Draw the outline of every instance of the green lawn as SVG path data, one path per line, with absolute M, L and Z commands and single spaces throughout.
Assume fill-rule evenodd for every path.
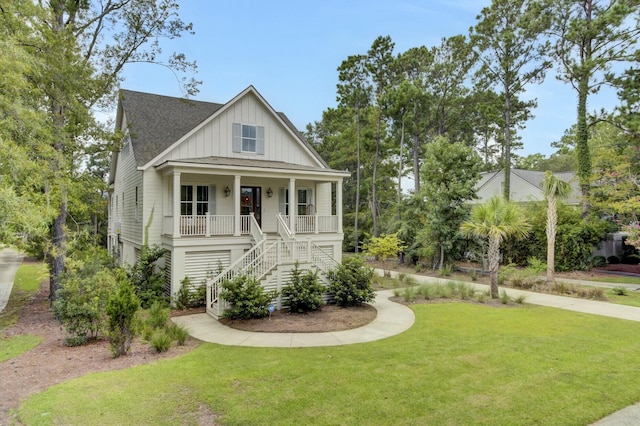
M 404 334 L 372 343 L 323 348 L 246 348 L 204 344 L 194 351 L 181 357 L 131 369 L 91 375 L 64 383 L 27 399 L 18 412 L 23 424 L 198 424 L 199 413 L 212 413 L 219 416 L 215 421 L 224 425 L 319 424 L 365 424 L 388 425 L 431 424 L 484 424 L 499 425 L 530 424 L 561 425 L 588 424 L 614 411 L 640 401 L 640 370 L 636 367 L 640 348 L 640 324 L 631 322 L 541 307 L 494 308 L 464 303 L 414 305 L 416 324 Z
M 5 337 L 2 329 L 7 328 L 15 324 L 23 305 L 33 294 L 39 290 L 41 281 L 47 277 L 46 266 L 40 263 L 25 263 L 18 268 L 14 281 L 10 298 L 6 307 L 0 314 L 0 362 L 4 361 L 29 350 L 38 345 L 42 340 L 39 336 L 29 335 Z

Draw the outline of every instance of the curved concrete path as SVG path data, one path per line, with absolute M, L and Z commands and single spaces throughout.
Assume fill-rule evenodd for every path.
M 343 331 L 312 333 L 269 333 L 251 332 L 234 329 L 221 324 L 206 313 L 172 318 L 174 322 L 184 327 L 191 336 L 203 341 L 227 345 L 258 347 L 306 347 L 333 346 L 368 342 L 382 339 L 402 333 L 411 327 L 415 320 L 414 312 L 405 305 L 392 302 L 388 299 L 394 294 L 389 290 L 376 292 L 375 302 L 371 305 L 377 309 L 376 319 L 363 327 Z

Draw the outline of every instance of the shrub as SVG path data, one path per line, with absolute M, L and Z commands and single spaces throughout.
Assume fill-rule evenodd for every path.
M 300 272 L 297 261 L 293 269 L 291 278 L 287 286 L 282 289 L 282 296 L 288 299 L 288 305 L 291 312 L 303 313 L 319 309 L 324 303 L 322 296 L 327 289 L 318 279 L 317 272 L 308 270 L 303 274 L 301 270 Z
M 521 294 L 513 299 L 517 304 L 524 304 L 525 300 L 526 300 L 526 296 Z
M 383 271 L 385 276 L 390 276 L 390 270 L 387 269 L 386 264 L 386 260 L 390 257 L 394 257 L 405 248 L 402 241 L 399 238 L 397 233 L 382 236 L 380 237 L 372 237 L 370 242 L 363 245 L 363 249 L 366 254 L 374 257 L 378 260 L 382 260 Z
M 607 258 L 607 262 L 610 264 L 618 264 L 620 263 L 620 259 L 619 257 L 614 255 L 615 256 L 610 256 Z
M 473 281 L 477 281 L 478 277 L 477 270 L 475 269 L 470 269 L 468 274 L 469 274 L 470 279 Z
M 330 281 L 329 291 L 334 297 L 338 306 L 354 306 L 374 300 L 375 294 L 372 288 L 372 280 L 374 272 L 371 268 L 365 265 L 363 259 L 359 257 L 354 256 L 344 258 L 341 265 L 335 270 L 329 272 L 328 276 Z
M 154 329 L 157 329 L 166 327 L 169 319 L 169 309 L 165 307 L 163 303 L 159 301 L 155 301 L 148 309 L 148 316 L 145 321 L 145 323 Z
M 117 288 L 116 279 L 112 271 L 90 261 L 86 263 L 71 263 L 68 273 L 62 276 L 62 285 L 56 294 L 56 299 L 53 304 L 53 312 L 64 325 L 66 330 L 71 336 L 69 342 L 73 342 L 73 346 L 83 345 L 90 340 L 95 340 L 103 329 L 106 323 L 105 307 L 110 296 Z
M 84 345 L 88 343 L 88 340 L 86 336 L 69 336 L 65 337 L 63 342 L 64 346 L 71 347 L 83 346 Z
M 195 307 L 204 306 L 206 302 L 206 283 L 203 281 L 201 285 L 197 286 L 191 282 L 189 277 L 185 277 L 181 282 L 180 288 L 176 293 L 173 299 L 173 303 L 176 308 L 181 310 Z
M 507 293 L 504 289 L 500 295 L 500 300 L 502 304 L 508 304 L 509 300 L 510 302 L 510 298 Z
M 179 325 L 172 322 L 168 327 L 167 331 L 170 337 L 177 342 L 178 345 L 183 346 L 185 343 L 189 335 L 186 329 Z
M 453 269 L 452 265 L 448 264 L 444 264 L 442 268 L 438 269 L 440 270 L 438 271 L 440 276 L 451 276 Z
M 434 297 L 435 289 L 434 285 L 430 284 L 423 284 L 418 287 L 417 292 L 418 294 L 422 295 L 425 300 L 432 300 Z
M 135 293 L 140 300 L 142 308 L 146 308 L 152 305 L 155 301 L 159 300 L 166 303 L 167 299 L 164 294 L 164 275 L 162 270 L 156 262 L 164 256 L 166 249 L 156 246 L 151 246 L 143 245 L 140 254 L 140 259 L 129 269 L 128 274 L 131 281 L 135 289 Z
M 416 291 L 414 287 L 408 287 L 403 290 L 402 295 L 404 301 L 409 303 L 415 301 L 417 296 Z
M 164 329 L 157 329 L 153 334 L 150 339 L 150 343 L 153 349 L 158 353 L 165 352 L 170 348 L 172 340 L 171 338 Z
M 591 265 L 594 267 L 602 267 L 606 265 L 606 258 L 603 256 L 594 256 L 591 260 Z
M 129 350 L 135 334 L 135 319 L 136 313 L 140 307 L 140 301 L 134 293 L 132 285 L 126 280 L 121 280 L 119 289 L 109 300 L 106 307 L 106 312 L 109 318 L 108 324 L 110 345 L 114 357 L 118 357 L 127 354 Z
M 625 296 L 628 294 L 628 290 L 626 287 L 618 286 L 613 288 L 612 287 L 612 292 L 616 295 Z
M 272 299 L 277 298 L 277 292 L 265 293 L 264 290 L 256 279 L 248 275 L 239 275 L 230 280 L 224 280 L 221 284 L 222 289 L 220 296 L 231 306 L 225 310 L 223 316 L 230 318 L 236 318 L 245 319 L 266 317 L 269 313 L 268 307 Z

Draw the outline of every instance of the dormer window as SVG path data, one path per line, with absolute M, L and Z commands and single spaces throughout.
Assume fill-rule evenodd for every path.
M 264 127 L 260 126 L 250 125 L 238 123 L 233 123 L 233 151 L 243 153 L 264 154 Z

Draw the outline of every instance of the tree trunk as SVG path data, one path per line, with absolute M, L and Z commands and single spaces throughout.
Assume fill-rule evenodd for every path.
M 508 201 L 510 200 L 510 166 L 511 157 L 510 153 L 511 145 L 511 128 L 510 99 L 509 86 L 506 81 L 504 85 L 505 97 L 505 133 L 504 160 L 504 199 Z
M 547 260 L 546 283 L 551 285 L 554 281 L 555 263 L 555 241 L 557 226 L 557 201 L 555 197 L 551 195 L 548 199 L 547 224 L 546 228 L 547 244 Z
M 53 246 L 50 250 L 50 253 L 47 257 L 49 262 L 50 282 L 50 293 L 49 298 L 50 302 L 55 301 L 57 292 L 60 287 L 60 279 L 65 269 L 66 241 L 66 229 L 67 201 L 66 192 L 64 188 L 62 190 L 60 211 L 59 215 L 55 218 L 52 230 L 52 238 Z
M 398 170 L 398 179 L 397 202 L 397 220 L 400 221 L 402 216 L 401 212 L 402 190 L 402 181 L 403 159 L 404 132 L 404 120 L 402 123 L 401 137 L 400 146 L 400 154 Z
M 377 125 L 376 144 L 373 168 L 372 187 L 372 197 L 371 210 L 373 222 L 373 235 L 378 238 L 379 234 L 378 230 L 377 193 L 377 168 L 378 164 L 380 147 L 381 131 L 381 113 L 379 110 L 378 114 Z
M 500 242 L 498 239 L 489 237 L 488 255 L 490 275 L 490 288 L 491 298 L 495 299 L 499 298 L 498 277 L 499 268 L 500 248 Z
M 580 78 L 578 89 L 577 123 L 576 142 L 576 148 L 578 159 L 578 173 L 580 184 L 582 199 L 582 207 L 583 217 L 586 217 L 590 209 L 589 197 L 590 195 L 590 186 L 589 182 L 591 173 L 591 161 L 590 152 L 588 144 L 587 112 L 588 80 L 588 76 L 585 75 Z
M 359 217 L 360 195 L 360 179 L 361 157 L 361 143 L 360 114 L 360 109 L 356 107 L 357 135 L 357 159 L 356 182 L 356 192 L 355 209 L 354 232 L 354 249 L 355 253 L 359 253 L 359 244 L 358 227 Z

